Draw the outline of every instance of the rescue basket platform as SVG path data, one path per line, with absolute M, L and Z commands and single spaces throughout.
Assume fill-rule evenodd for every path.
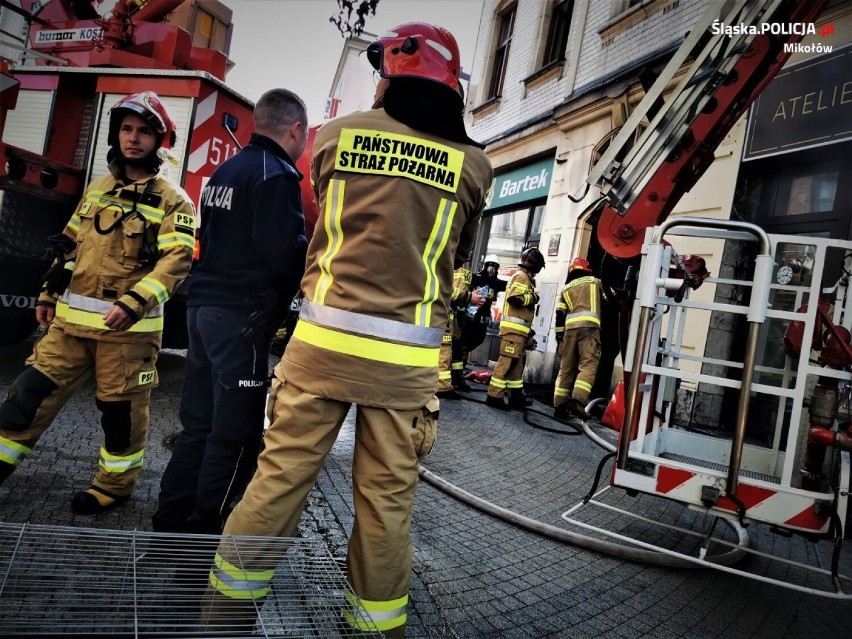
M 562 520 L 597 534 L 693 563 L 824 597 L 852 600 L 852 579 L 840 573 L 842 541 L 852 536 L 852 518 L 847 508 L 852 474 L 852 296 L 848 293 L 852 266 L 852 242 L 818 237 L 768 234 L 752 223 L 693 217 L 669 220 L 646 232 L 625 360 L 624 408 L 617 447 L 607 447 L 614 457 L 608 486 L 563 513 Z M 706 518 L 704 531 L 677 529 L 697 539 L 694 550 L 687 553 L 607 526 L 607 516 L 633 517 L 630 510 L 612 502 L 617 493 L 677 502 Z M 782 556 L 794 544 L 748 544 L 748 536 L 761 526 L 775 536 L 805 541 L 800 556 Z M 773 564 L 767 570 L 718 565 L 712 553 L 723 547 L 751 555 L 754 565 Z M 686 258 L 698 251 L 721 256 L 718 276 L 688 270 Z M 721 538 L 717 532 L 727 527 L 750 532 L 738 540 Z M 698 348 L 695 333 L 706 335 L 706 343 Z M 660 521 L 638 517 L 646 525 L 661 525 Z
M 168 535 L 160 533 L 0 523 L 0 636 L 9 639 L 15 637 L 210 637 L 251 636 L 273 638 L 381 637 L 358 600 L 352 597 L 343 571 L 321 540 L 308 538 L 229 537 L 209 535 Z M 249 630 L 229 622 L 227 615 L 215 625 L 201 626 L 201 610 L 214 555 L 220 542 L 232 545 L 238 555 L 269 553 L 278 560 L 268 597 L 259 610 L 255 627 Z M 344 612 L 352 616 L 361 627 L 374 630 L 356 632 L 344 619 Z

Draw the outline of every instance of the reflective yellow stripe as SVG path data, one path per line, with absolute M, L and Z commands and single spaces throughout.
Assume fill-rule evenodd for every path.
M 446 380 L 451 379 L 451 371 L 449 370 L 440 370 L 439 372 L 438 379 L 442 381 Z
M 522 389 L 524 385 L 522 380 L 507 380 L 506 387 L 510 389 Z
M 324 303 L 326 295 L 333 281 L 331 270 L 332 261 L 342 245 L 343 237 L 341 222 L 344 198 L 345 181 L 332 179 L 329 183 L 326 203 L 324 219 L 324 226 L 327 237 L 327 249 L 317 262 L 321 270 L 321 275 L 317 283 L 312 302 Z
M 506 328 L 515 330 L 519 331 L 525 335 L 529 333 L 531 329 L 527 326 L 513 322 L 503 320 L 500 324 L 500 329 Z
M 584 391 L 590 392 L 592 387 L 590 383 L 582 380 L 576 380 L 574 386 L 575 389 L 586 390 Z
M 564 326 L 559 326 L 555 327 L 555 333 L 559 334 L 560 333 L 564 333 L 565 329 Z
M 458 189 L 465 156 L 464 152 L 431 140 L 376 130 L 343 128 L 338 139 L 335 167 L 338 171 L 380 175 L 411 179 L 454 194 Z
M 566 318 L 565 322 L 566 326 L 569 324 L 581 322 L 591 322 L 600 326 L 600 320 L 598 317 L 588 314 L 579 314 L 579 312 L 577 316 L 573 317 Z
M 566 388 L 556 387 L 554 392 L 554 396 L 557 397 L 566 397 L 571 395 L 571 390 Z
M 211 570 L 209 574 L 209 583 L 216 590 L 225 596 L 232 599 L 259 599 L 265 597 L 270 591 L 269 583 L 273 576 L 273 570 L 260 570 L 250 571 L 241 569 L 223 559 L 220 554 L 216 553 L 214 561 L 217 568 Z
M 32 449 L 4 437 L 0 437 L 0 461 L 16 466 L 20 464 L 26 456 L 32 452 Z
M 159 236 L 157 241 L 158 249 L 161 250 L 175 246 L 182 245 L 191 248 L 194 246 L 194 238 L 190 235 L 180 232 L 175 232 L 173 233 L 166 233 Z
M 440 285 L 436 272 L 436 265 L 446 246 L 450 233 L 455 212 L 458 206 L 456 202 L 442 198 L 440 202 L 433 227 L 422 257 L 426 272 L 426 280 L 423 298 L 415 307 L 415 324 L 421 326 L 429 326 L 431 322 L 431 307 L 440 295 Z
M 360 599 L 353 593 L 347 591 L 345 596 L 350 608 L 344 610 L 344 616 L 351 627 L 361 631 L 369 631 L 374 630 L 385 631 L 404 625 L 407 620 L 408 595 L 397 599 L 385 601 L 375 601 Z M 362 615 L 362 608 L 367 617 Z
M 60 301 L 68 304 L 69 308 L 103 314 L 107 312 L 114 306 L 113 302 L 92 297 L 85 296 L 69 292 L 67 289 L 61 296 Z M 154 317 L 163 315 L 164 309 L 164 305 L 159 305 L 146 312 L 145 317 Z
M 150 276 L 144 278 L 137 283 L 136 286 L 141 288 L 153 296 L 159 304 L 164 304 L 169 299 L 170 295 L 167 287 L 157 280 Z
M 72 230 L 76 233 L 79 229 L 81 222 L 79 216 L 75 213 L 69 221 L 65 227 Z
M 434 368 L 438 367 L 440 347 L 419 347 L 392 343 L 360 336 L 353 335 L 318 326 L 305 321 L 299 321 L 294 331 L 293 337 L 313 346 L 351 356 L 403 366 Z
M 118 456 L 110 454 L 104 447 L 101 446 L 99 464 L 105 471 L 115 473 L 122 473 L 132 469 L 143 466 L 144 449 L 134 454 L 127 456 Z
M 592 283 L 590 287 L 590 308 L 593 313 L 597 314 L 598 311 L 597 306 L 597 300 L 598 296 L 596 284 Z
M 451 370 L 463 370 L 464 366 L 463 362 L 458 361 L 460 362 L 452 362 L 451 366 Z
M 77 309 L 70 308 L 66 302 L 58 301 L 56 307 L 55 312 L 57 317 L 69 323 L 107 331 L 115 330 L 109 328 L 104 325 L 103 314 L 90 312 Z M 132 332 L 159 332 L 163 330 L 163 316 L 142 319 L 134 324 L 126 330 Z
M 507 387 L 507 383 L 505 379 L 497 378 L 492 375 L 489 385 L 499 389 L 504 389 Z

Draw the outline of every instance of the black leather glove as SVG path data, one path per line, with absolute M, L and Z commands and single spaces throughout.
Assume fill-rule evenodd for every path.
M 48 237 L 49 246 L 47 250 L 47 257 L 57 260 L 63 263 L 67 261 L 66 254 L 72 252 L 76 247 L 76 242 L 62 232 Z
M 46 257 L 50 258 L 55 262 L 42 276 L 42 281 L 46 283 L 45 290 L 49 295 L 59 295 L 63 293 L 69 284 L 72 276 L 72 271 L 63 267 L 67 261 L 66 254 L 72 252 L 76 247 L 76 242 L 62 232 L 48 238 L 49 246 L 46 253 Z
M 284 320 L 285 315 L 279 312 L 262 309 L 255 311 L 250 315 L 245 326 L 241 331 L 240 335 L 244 344 L 251 344 L 260 339 L 271 339 Z
M 72 277 L 72 271 L 64 267 L 64 263 L 54 265 L 43 274 L 42 279 L 45 283 L 45 290 L 50 295 L 61 295 L 69 285 Z

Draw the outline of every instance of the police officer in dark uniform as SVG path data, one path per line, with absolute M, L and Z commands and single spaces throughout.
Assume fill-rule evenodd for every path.
M 158 507 L 152 519 L 155 531 L 220 534 L 232 502 L 247 484 L 262 440 L 264 402 L 268 383 L 267 362 L 271 338 L 285 316 L 303 274 L 307 241 L 299 184 L 302 176 L 294 165 L 305 149 L 308 129 L 305 104 L 296 94 L 282 88 L 265 92 L 256 105 L 254 115 L 255 131 L 249 144 L 215 171 L 202 193 L 199 251 L 190 273 L 188 295 L 189 345 L 180 414 L 182 430 L 162 479 Z

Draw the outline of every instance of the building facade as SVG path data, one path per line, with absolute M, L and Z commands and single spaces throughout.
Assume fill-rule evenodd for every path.
M 472 137 L 485 143 L 496 172 L 494 195 L 483 223 L 474 259 L 496 252 L 504 266 L 512 267 L 525 246 L 539 246 L 548 263 L 537 279 L 542 298 L 536 321 L 538 348 L 528 359 L 526 378 L 529 383 L 550 384 L 556 363 L 552 326 L 554 303 L 574 256 L 588 257 L 598 273 L 612 266 L 613 258 L 602 253 L 589 220 L 592 205 L 600 199 L 600 188 L 585 185 L 589 171 L 645 94 L 641 80 L 648 69 L 660 70 L 710 4 L 699 0 L 484 0 L 474 65 L 467 100 L 468 127 Z M 851 237 L 852 205 L 842 159 L 849 154 L 850 60 L 843 47 L 852 41 L 852 1 L 831 1 L 816 25 L 815 34 L 807 35 L 783 71 L 715 150 L 715 161 L 693 189 L 680 200 L 672 214 L 723 218 L 738 217 L 759 223 L 772 232 L 831 233 L 833 237 Z M 721 241 L 707 240 L 677 247 L 678 253 L 703 256 L 712 275 L 724 277 L 730 266 Z M 683 347 L 703 354 L 715 327 L 710 316 L 690 326 Z M 618 352 L 618 327 L 610 326 L 603 329 L 604 352 Z M 599 396 L 608 395 L 611 368 L 602 360 L 600 385 Z M 801 121 L 816 114 L 820 122 L 817 135 Z M 811 200 L 790 202 L 807 191 Z M 614 358 L 616 378 L 621 360 Z M 821 80 L 812 69 L 817 61 Z M 699 289 L 694 296 L 713 294 Z

